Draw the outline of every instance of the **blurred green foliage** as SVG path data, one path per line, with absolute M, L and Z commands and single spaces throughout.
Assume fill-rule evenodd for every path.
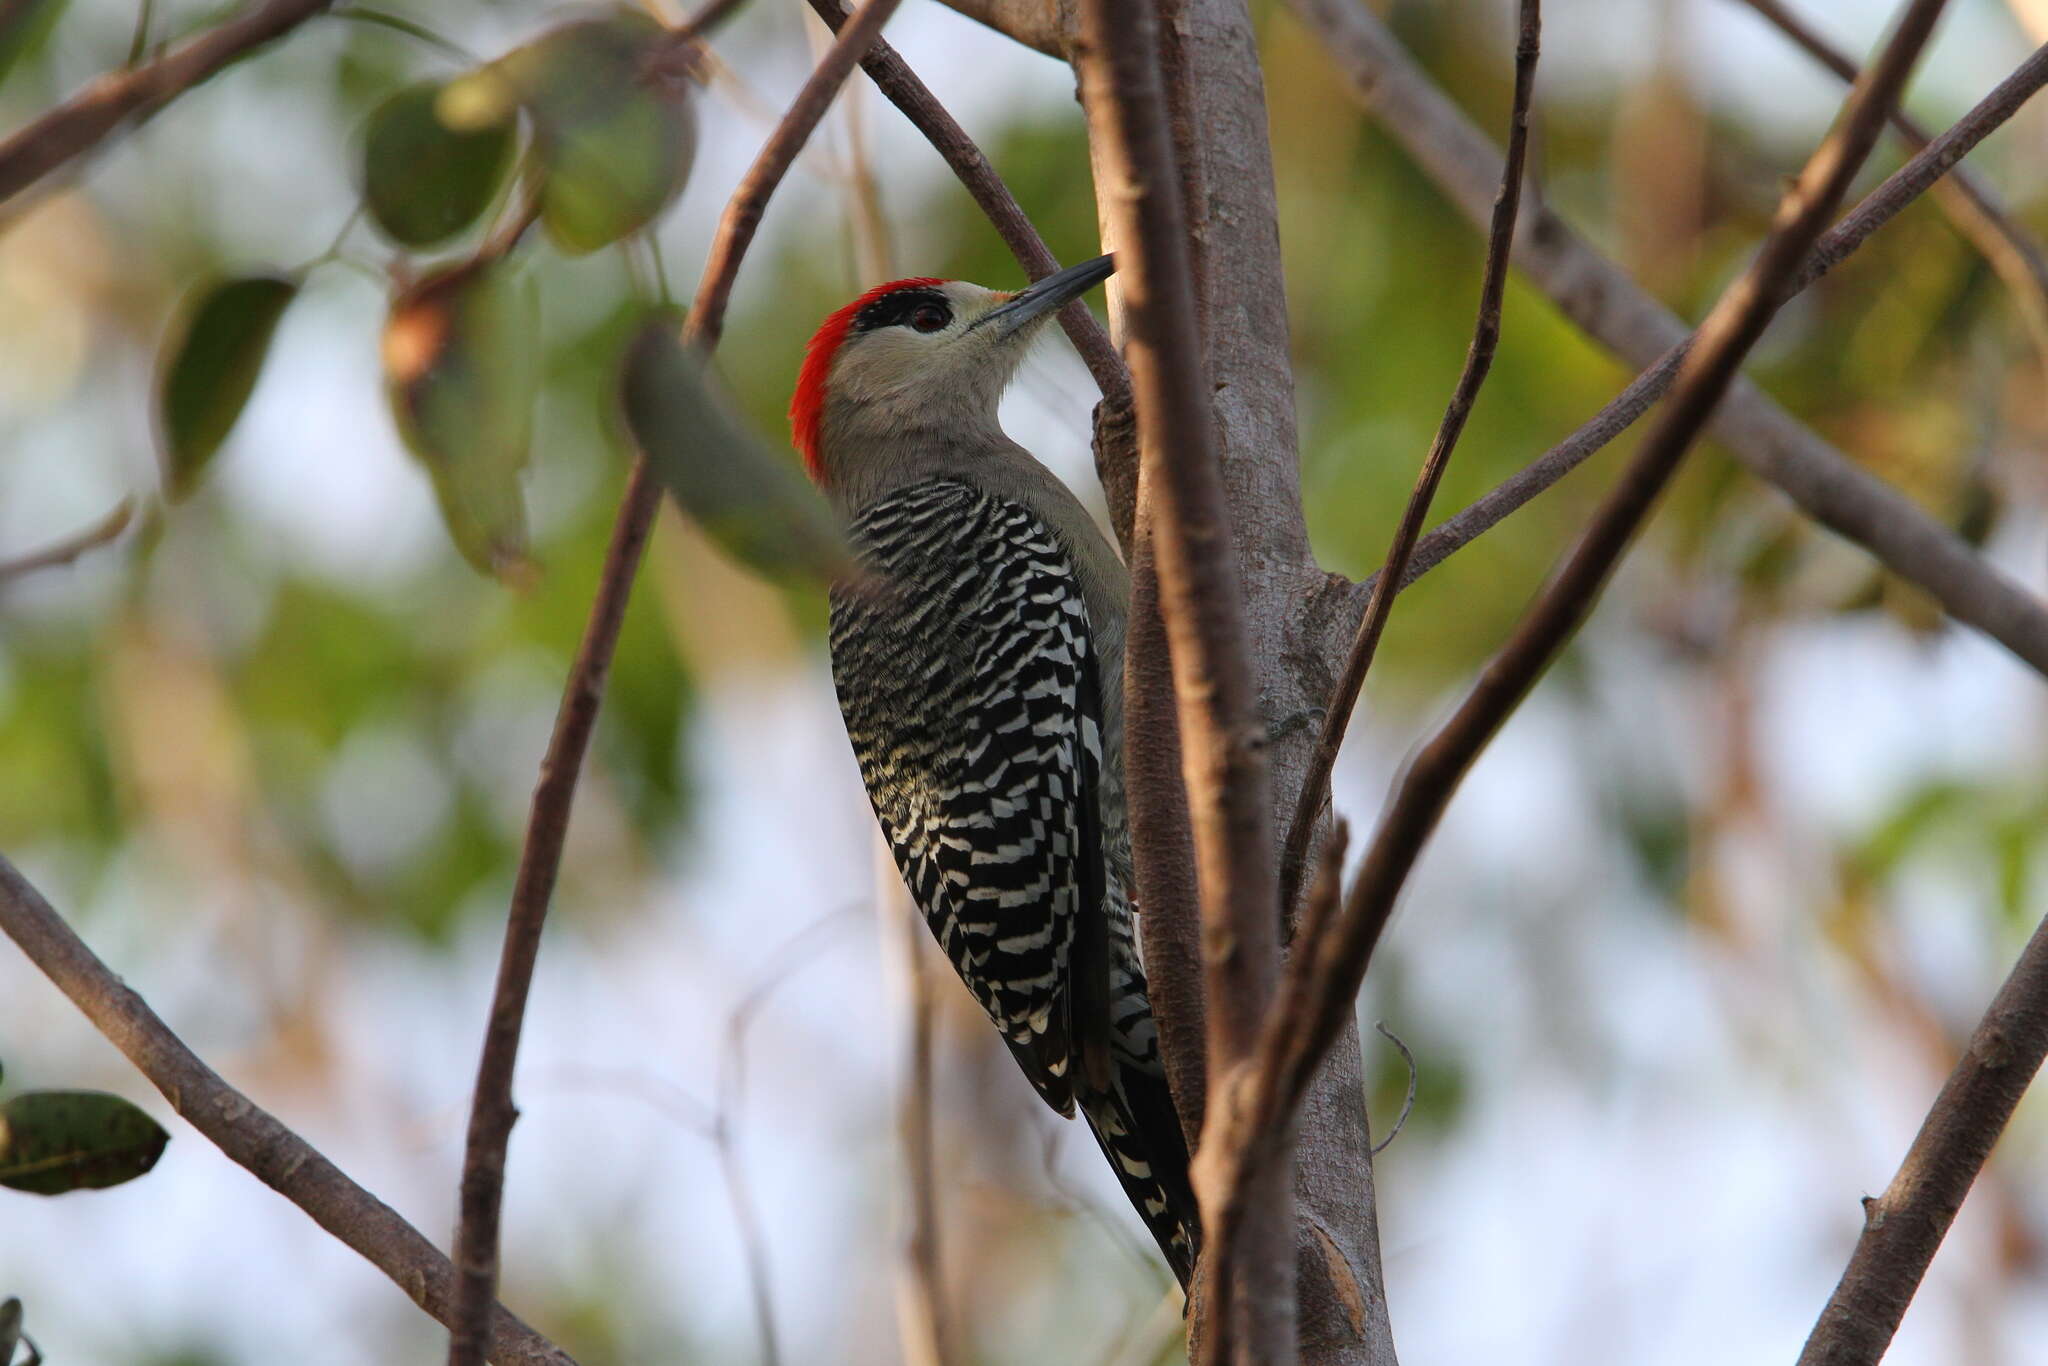
M 394 420 L 406 445 L 429 473 L 449 533 L 473 567 L 516 585 L 532 576 L 523 475 L 529 460 L 541 322 L 535 288 L 514 263 L 480 257 L 403 286 L 393 299 L 382 338 L 382 355 Z
M 5 754 L 9 781 L 0 787 L 0 830 L 18 842 L 34 837 L 81 841 L 98 850 L 109 852 L 126 831 L 116 796 L 106 733 L 93 706 L 97 677 L 90 635 L 82 632 L 10 632 L 7 641 L 8 684 L 0 717 L 0 752 Z
M 503 185 L 514 147 L 515 124 L 509 109 L 464 128 L 451 127 L 438 108 L 448 85 L 435 79 L 407 85 L 385 99 L 372 113 L 364 131 L 362 182 L 365 204 L 379 227 L 401 245 L 416 248 L 435 245 L 471 226 L 484 213 Z
M 451 106 L 491 104 L 494 86 L 525 109 L 532 123 L 535 152 L 530 174 L 543 222 L 553 242 L 565 253 L 578 256 L 606 247 L 649 225 L 681 192 L 696 157 L 696 121 L 684 77 L 669 86 L 650 67 L 660 63 L 661 27 L 645 13 L 621 7 L 604 16 L 562 25 L 510 53 L 451 89 L 441 108 L 445 118 Z
M 158 388 L 158 425 L 166 494 L 176 502 L 194 489 L 253 392 L 276 327 L 299 288 L 292 279 L 257 277 L 228 280 L 196 289 L 166 339 Z
M 2043 830 L 2048 828 L 2048 791 L 1971 783 L 1938 777 L 1911 788 L 1843 851 L 1844 877 L 1856 888 L 1881 888 L 1895 879 L 1911 859 L 1926 859 L 1948 867 L 1952 875 L 1984 892 L 2016 933 L 2030 932 L 2037 917 L 2036 868 Z
M 766 447 L 734 412 L 724 390 L 702 356 L 682 344 L 674 318 L 661 310 L 643 324 L 630 347 L 621 379 L 621 403 L 627 425 L 662 484 L 676 502 L 727 554 L 766 578 L 797 580 L 821 588 L 853 571 L 843 537 L 820 493 L 794 468 L 785 452 Z
M 67 6 L 69 0 L 24 0 L 0 10 L 0 83 L 4 83 L 12 70 L 24 59 L 38 54 Z

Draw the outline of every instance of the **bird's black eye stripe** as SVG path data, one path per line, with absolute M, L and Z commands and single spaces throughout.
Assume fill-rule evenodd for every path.
M 921 331 L 936 331 L 952 322 L 951 302 L 940 291 L 920 288 L 899 290 L 885 295 L 864 306 L 854 317 L 853 331 L 865 332 L 896 325 L 909 325 Z M 922 325 L 935 320 L 936 326 Z

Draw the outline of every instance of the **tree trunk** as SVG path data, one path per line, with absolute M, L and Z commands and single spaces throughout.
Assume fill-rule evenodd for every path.
M 1321 571 L 1310 552 L 1301 502 L 1290 349 L 1263 78 L 1244 0 L 1184 0 L 1163 9 L 1168 87 L 1188 213 L 1204 348 L 1214 395 L 1218 440 L 1264 718 L 1271 736 L 1275 855 L 1301 782 L 1320 716 L 1356 624 L 1358 607 L 1347 580 Z M 1299 1330 L 1303 1362 L 1336 1366 L 1393 1366 L 1395 1359 L 1382 1274 L 1359 1042 L 1355 1026 L 1332 1052 L 1299 1116 L 1297 1158 Z M 1155 997 L 1179 1089 L 1187 1043 L 1201 1038 L 1200 963 L 1192 941 L 1155 951 L 1147 919 L 1147 954 Z M 946 0 L 953 8 L 1049 55 L 1069 61 L 1079 37 L 1074 5 L 1065 0 Z M 1178 777 L 1178 754 L 1130 760 L 1134 807 L 1147 774 Z M 1128 469 L 1104 470 L 1119 529 L 1131 526 L 1120 490 L 1136 487 Z M 1121 335 L 1119 296 L 1111 277 L 1112 330 Z M 1131 736 L 1141 735 L 1142 716 L 1131 716 Z M 1100 137 L 1091 120 L 1091 152 Z

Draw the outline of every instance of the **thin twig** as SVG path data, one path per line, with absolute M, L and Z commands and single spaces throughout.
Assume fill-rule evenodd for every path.
M 765 1236 L 745 1171 L 737 1152 L 737 1126 L 723 1101 L 714 1108 L 665 1078 L 630 1069 L 562 1068 L 553 1073 L 565 1084 L 616 1090 L 640 1099 L 685 1130 L 709 1143 L 717 1162 L 746 1268 L 763 1366 L 777 1366 L 781 1359 L 773 1312 L 774 1292 Z
M 764 1229 L 730 1128 L 720 1126 L 714 1144 L 718 1157 L 723 1181 L 747 1262 L 750 1292 L 760 1344 L 762 1366 L 780 1366 L 782 1359 L 774 1314 L 774 1291 Z
M 817 126 L 857 59 L 878 40 L 879 31 L 896 9 L 898 0 L 869 0 L 836 36 L 833 46 L 796 97 L 726 206 L 691 312 L 688 339 L 705 348 L 713 347 L 721 333 L 725 305 L 740 265 L 756 231 L 768 200 Z
M 1508 142 L 1501 185 L 1494 204 L 1474 332 L 1461 373 L 1379 572 L 1333 695 L 1326 706 L 1284 844 L 1281 862 L 1280 914 L 1291 915 L 1314 830 L 1327 803 L 1333 766 L 1413 551 L 1443 475 L 1491 365 L 1499 341 L 1504 292 L 1521 195 L 1534 79 L 1540 48 L 1540 0 L 1521 0 Z
M 826 913 L 794 933 L 766 956 L 767 968 L 737 1002 L 727 1018 L 712 1136 L 749 1268 L 749 1279 L 764 1366 L 777 1366 L 781 1359 L 774 1313 L 774 1290 L 766 1237 L 738 1151 L 738 1118 L 744 1105 L 746 1036 L 755 1018 L 771 996 L 803 968 L 837 943 L 833 931 L 848 921 L 858 905 L 848 905 Z
M 1137 412 L 1141 497 L 1151 512 L 1161 615 L 1169 643 L 1198 878 L 1204 964 L 1209 1090 L 1205 1135 L 1221 1129 L 1277 981 L 1279 960 L 1268 774 L 1197 319 L 1187 225 L 1161 73 L 1158 18 L 1148 0 L 1083 0 L 1079 69 L 1091 117 L 1102 119 L 1110 237 L 1124 246 L 1119 263 L 1128 304 L 1127 345 Z M 1257 1207 L 1240 1223 L 1241 1239 L 1225 1253 L 1209 1247 L 1202 1259 L 1207 1300 L 1205 1359 L 1222 1362 L 1288 1362 L 1295 1350 L 1291 1182 L 1282 1174 L 1256 1191 Z M 1220 1199 L 1250 1196 L 1206 1180 L 1199 1155 L 1192 1175 L 1206 1220 Z
M 97 522 L 56 542 L 12 559 L 0 561 L 0 585 L 44 569 L 70 564 L 86 553 L 115 540 L 130 524 L 134 511 L 132 499 L 124 497 L 110 512 Z
M 868 101 L 852 91 L 840 102 L 846 145 L 846 163 L 841 183 L 857 283 L 854 293 L 867 284 L 894 278 L 899 274 L 880 187 L 874 172 L 867 133 Z M 830 41 L 830 31 L 820 23 L 810 28 L 820 47 Z
M 1233 1128 L 1215 1133 L 1210 1152 L 1227 1173 L 1218 1182 L 1233 1191 L 1247 1186 L 1253 1173 L 1277 1163 L 1286 1151 L 1280 1116 L 1281 1091 L 1277 1040 L 1304 1025 L 1281 1022 L 1304 1022 L 1314 1016 L 1322 971 L 1321 956 L 1328 952 L 1335 938 L 1328 929 L 1337 918 L 1343 897 L 1343 868 L 1351 837 L 1348 823 L 1339 816 L 1322 843 L 1306 901 L 1294 926 L 1294 937 L 1260 1041 L 1260 1053 Z M 1224 1201 L 1205 1229 L 1209 1256 L 1235 1245 L 1246 1202 L 1238 1198 Z
M 849 905 L 819 917 L 766 956 L 772 967 L 744 994 L 728 1014 L 714 1102 L 707 1103 L 665 1078 L 630 1069 L 571 1067 L 555 1069 L 554 1075 L 567 1083 L 608 1085 L 644 1100 L 686 1129 L 713 1145 L 746 1264 L 764 1366 L 774 1366 L 782 1360 L 773 1309 L 775 1297 L 767 1239 L 739 1153 L 740 1115 L 743 1104 L 746 1036 L 759 1010 L 772 993 L 837 942 L 833 932 L 856 908 Z
M 456 1247 L 461 1311 L 451 1341 L 448 1366 L 474 1366 L 482 1360 L 481 1326 L 495 1289 L 506 1148 L 517 1112 L 511 1097 L 512 1074 L 547 906 L 557 877 L 574 796 L 634 579 L 659 505 L 659 489 L 643 456 L 634 461 L 583 638 L 535 790 L 480 1062 L 467 1142 Z M 734 280 L 768 200 L 865 48 L 896 8 L 898 0 L 869 0 L 807 81 L 730 199 L 718 229 L 685 330 L 686 341 L 708 350 L 717 344 Z
M 540 219 L 543 211 L 542 194 L 537 182 L 513 210 L 509 212 L 477 250 L 474 260 L 479 263 L 497 262 L 509 255 L 520 243 Z
M 465 64 L 480 65 L 481 59 L 462 45 L 417 20 L 401 15 L 353 4 L 346 4 L 332 12 L 332 17 L 339 20 L 379 27 L 402 34 L 433 48 L 445 55 Z
M 149 46 L 149 40 L 154 18 L 154 0 L 140 0 L 128 53 L 123 65 L 124 70 L 132 69 L 140 64 Z
M 321 1227 L 385 1274 L 426 1312 L 444 1323 L 452 1323 L 455 1273 L 448 1259 L 396 1212 L 351 1179 L 309 1143 L 224 1080 L 193 1053 L 139 995 L 108 968 L 4 857 L 0 857 L 0 927 L 28 958 L 144 1076 L 188 1122 L 227 1156 L 301 1209 Z M 491 1308 L 491 1360 L 501 1366 L 575 1366 L 567 1354 L 498 1305 Z
M 1071 1130 L 1066 1123 L 1047 1119 L 1039 1124 L 1041 1171 L 1051 1196 L 1045 1203 L 1065 1217 L 1085 1220 L 1122 1256 L 1133 1271 L 1168 1288 L 1178 1298 L 1184 1299 L 1150 1242 L 1132 1231 L 1128 1223 L 1086 1189 L 1070 1182 L 1060 1171 L 1059 1159 L 1063 1143 Z
M 1176 1288 L 1170 1287 L 1143 1319 L 1130 1325 L 1102 1358 L 1103 1366 L 1156 1366 L 1185 1334 L 1183 1314 L 1184 1300 Z
M 706 4 L 674 31 L 673 36 L 680 41 L 699 42 L 731 18 L 747 0 L 707 0 Z
M 1270 1121 L 1280 1125 L 1304 1092 L 1325 1050 L 1340 1035 L 1393 905 L 1426 840 L 1471 765 L 1586 618 L 1611 572 L 1776 311 L 1790 295 L 1801 263 L 1870 150 L 1945 0 L 1912 0 L 1880 57 L 1852 90 L 1842 114 L 1780 204 L 1772 232 L 1744 273 L 1722 296 L 1709 315 L 1658 420 L 1570 552 L 1456 711 L 1421 748 L 1399 781 L 1327 945 L 1319 948 L 1314 1012 L 1308 1020 L 1275 1018 L 1261 1057 L 1278 1073 L 1280 1107 Z
M 39 119 L 0 143 L 0 204 L 97 145 L 127 121 L 146 119 L 174 98 L 207 79 L 243 55 L 282 36 L 325 9 L 333 0 L 269 0 L 191 39 L 147 65 L 104 75 Z
M 2040 672 L 2048 673 L 2048 608 L 1906 498 L 1844 457 L 1746 380 L 1739 380 L 1718 409 L 1712 430 L 1748 469 L 1779 488 L 1810 517 L 1873 554 L 1891 572 L 1926 592 L 1953 617 L 1988 634 Z M 1545 205 L 1535 204 L 1524 215 L 1515 257 L 1519 269 L 1582 330 L 1645 370 L 1615 401 L 1551 451 L 1422 538 L 1407 571 L 1410 583 L 1517 509 L 1628 428 L 1669 387 L 1689 343 L 1687 328 Z M 1499 174 L 1500 156 L 1406 53 L 1371 11 L 1354 0 L 1290 0 L 1291 8 L 1319 35 L 1360 98 L 1463 214 L 1481 222 Z M 1843 260 L 2013 114 L 2048 81 L 2048 45 L 2042 46 L 1966 115 L 1884 183 L 1820 241 L 1799 279 L 1802 289 Z M 1371 580 L 1356 589 L 1361 611 Z
M 1873 1366 L 1883 1356 L 1932 1259 L 1995 1144 L 2048 1052 L 2048 920 L 2042 921 L 1987 1010 L 1928 1113 L 1893 1180 L 1880 1198 L 1864 1200 L 1865 1226 L 1846 1269 L 1799 1357 L 1799 1366 Z
M 650 55 L 649 70 L 663 78 L 676 79 L 687 78 L 708 85 L 716 71 L 727 70 L 704 41 L 710 34 L 737 13 L 746 0 L 707 0 L 694 14 L 665 33 Z
M 2048 253 L 2026 228 L 2012 218 L 1989 186 L 1960 166 L 1950 176 L 1934 185 L 1931 194 L 1958 232 L 1978 249 L 2013 293 L 2043 369 L 2048 372 Z M 1853 83 L 1859 74 L 1856 63 L 1777 0 L 1739 0 L 1841 80 Z M 1894 111 L 1890 122 L 1915 153 L 1925 148 L 1932 136 L 1902 108 Z
M 774 1299 L 767 1245 L 744 1170 L 737 1157 L 744 1083 L 744 1040 L 759 1008 L 773 991 L 837 942 L 833 931 L 857 908 L 846 906 L 817 918 L 766 956 L 773 966 L 740 999 L 727 1016 L 714 1101 L 706 1102 L 663 1075 L 635 1068 L 564 1065 L 546 1069 L 536 1081 L 567 1087 L 616 1092 L 641 1100 L 690 1133 L 710 1143 L 719 1162 L 748 1272 L 765 1364 L 780 1360 L 772 1311 Z
M 594 727 L 630 591 L 658 505 L 659 488 L 643 459 L 636 460 L 629 476 L 593 606 L 536 785 L 488 1022 L 465 1148 L 455 1262 L 459 1272 L 458 1311 L 451 1336 L 450 1366 L 474 1366 L 482 1360 L 478 1310 L 495 1296 L 499 1217 L 507 1143 L 517 1112 L 510 1095 L 510 1082 L 546 909 L 557 876 L 577 777 Z
M 885 913 L 900 922 L 906 1021 L 906 1070 L 898 1110 L 909 1202 L 909 1227 L 904 1257 L 901 1326 L 907 1359 L 922 1366 L 947 1366 L 956 1359 L 944 1272 L 935 1112 L 934 1028 L 936 1017 L 934 975 L 925 961 L 924 930 L 907 898 L 899 893 L 884 899 Z M 895 877 L 893 865 L 884 874 Z
M 1389 1030 L 1384 1021 L 1375 1021 L 1375 1029 L 1399 1051 L 1407 1070 L 1407 1087 L 1403 1105 L 1399 1114 L 1385 1137 L 1372 1147 L 1373 1156 L 1380 1155 L 1398 1136 L 1413 1111 L 1418 1089 L 1419 1071 L 1416 1059 L 1403 1041 Z
M 1294 926 L 1293 944 L 1311 946 L 1322 942 L 1324 932 L 1342 897 L 1342 870 L 1350 839 L 1349 823 L 1337 816 L 1318 856 L 1317 875 L 1311 884 L 1309 898 Z M 1283 974 L 1282 996 L 1286 993 L 1286 982 L 1296 975 L 1296 962 L 1292 958 Z M 1305 965 L 1309 960 L 1308 955 L 1297 955 Z
M 551 1066 L 529 1077 L 536 1089 L 615 1093 L 641 1100 L 680 1127 L 709 1143 L 716 1143 L 719 1118 L 713 1104 L 703 1100 L 670 1079 L 648 1069 L 568 1063 Z
M 359 201 L 346 218 L 326 248 L 320 253 L 302 264 L 293 274 L 301 278 L 323 265 L 343 260 L 346 240 L 368 211 L 367 202 Z

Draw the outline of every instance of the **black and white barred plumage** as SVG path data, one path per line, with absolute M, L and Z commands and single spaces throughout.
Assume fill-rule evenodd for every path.
M 1127 894 L 1128 858 L 1120 812 L 1105 813 L 1103 687 L 1097 649 L 1068 548 L 1026 505 L 942 476 L 898 488 L 863 507 L 849 528 L 852 544 L 874 578 L 832 594 L 831 651 L 839 701 L 873 807 L 915 901 L 962 980 L 999 1029 L 1026 1075 L 1049 1105 L 1066 1116 L 1080 1107 L 1123 1185 L 1184 1285 L 1192 1266 L 1197 1237 L 1185 1146 L 1166 1086 Z

